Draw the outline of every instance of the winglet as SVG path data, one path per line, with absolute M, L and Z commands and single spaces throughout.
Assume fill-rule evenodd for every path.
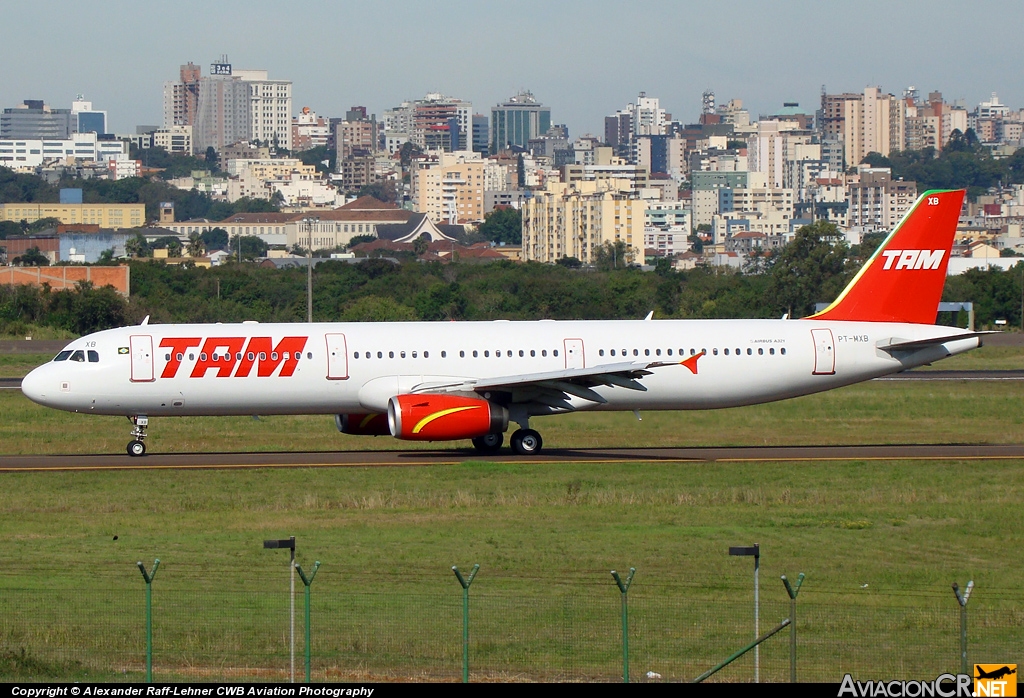
M 679 362 L 682 366 L 684 366 L 690 370 L 692 374 L 696 375 L 698 373 L 697 364 L 698 359 L 705 355 L 706 351 L 702 351 L 689 357 L 683 361 Z
M 814 319 L 934 324 L 946 276 L 946 271 L 965 192 L 961 190 L 931 190 L 923 194 L 835 301 L 822 311 L 809 317 Z

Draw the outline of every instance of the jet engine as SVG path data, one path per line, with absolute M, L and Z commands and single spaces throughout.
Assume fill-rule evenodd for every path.
M 398 439 L 436 441 L 470 439 L 494 433 L 502 433 L 507 429 L 509 417 L 507 409 L 481 398 L 441 394 L 408 394 L 392 397 L 388 404 L 388 422 L 391 434 Z
M 354 413 L 352 414 L 339 414 L 335 415 L 336 426 L 340 432 L 351 435 L 367 435 L 372 436 L 391 435 L 387 415 L 380 413 L 372 413 L 366 414 Z

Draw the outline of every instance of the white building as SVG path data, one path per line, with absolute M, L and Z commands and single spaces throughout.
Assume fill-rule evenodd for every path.
M 266 70 L 233 70 L 233 76 L 248 84 L 250 92 L 250 140 L 255 140 L 288 150 L 292 150 L 292 82 L 288 80 L 270 80 Z
M 119 140 L 99 141 L 95 132 L 72 134 L 71 138 L 64 140 L 38 140 L 10 139 L 0 140 L 0 165 L 13 169 L 38 167 L 45 163 L 68 160 L 84 160 L 102 162 L 122 155 L 127 156 L 127 144 Z

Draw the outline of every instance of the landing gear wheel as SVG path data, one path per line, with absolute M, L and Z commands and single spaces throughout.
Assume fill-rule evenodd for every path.
M 472 439 L 473 446 L 481 453 L 490 454 L 496 453 L 501 448 L 503 441 L 503 434 L 498 433 L 496 434 L 489 434 Z
M 127 453 L 131 456 L 136 457 L 145 455 L 146 449 L 144 442 L 137 440 L 132 440 L 127 446 Z
M 527 456 L 537 455 L 541 450 L 543 443 L 541 436 L 538 432 L 532 429 L 520 429 L 513 433 L 510 439 L 510 445 L 513 451 L 518 455 Z

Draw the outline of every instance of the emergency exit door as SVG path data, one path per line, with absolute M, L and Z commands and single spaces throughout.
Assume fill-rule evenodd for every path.
M 567 369 L 578 368 L 585 368 L 585 361 L 583 339 L 564 339 L 565 366 Z
M 151 382 L 155 380 L 154 373 L 154 362 L 152 337 L 147 335 L 131 335 L 129 339 L 130 343 L 131 369 L 131 382 Z
M 340 333 L 336 334 L 326 334 L 327 356 L 327 379 L 332 380 L 345 380 L 349 377 L 348 370 L 348 366 L 347 347 L 345 335 Z
M 815 350 L 815 359 L 813 375 L 833 375 L 835 372 L 835 346 L 832 332 L 828 329 L 812 329 L 811 332 Z

